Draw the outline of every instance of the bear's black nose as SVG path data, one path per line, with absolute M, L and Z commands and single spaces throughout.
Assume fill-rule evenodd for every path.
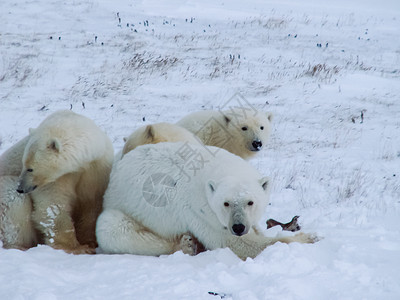
M 239 236 L 242 235 L 245 230 L 245 225 L 241 224 L 234 224 L 232 227 L 233 232 L 237 235 Z
M 262 146 L 262 142 L 259 140 L 254 140 L 252 143 L 253 148 L 257 150 L 260 150 Z

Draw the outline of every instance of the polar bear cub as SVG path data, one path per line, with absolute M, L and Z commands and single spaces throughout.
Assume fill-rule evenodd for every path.
M 245 159 L 251 158 L 264 147 L 269 138 L 271 129 L 272 114 L 258 111 L 247 110 L 240 108 L 236 108 L 225 111 L 216 111 L 208 110 L 196 112 L 188 115 L 179 121 L 177 125 L 187 129 L 198 137 L 206 145 L 215 146 L 224 149 Z
M 182 239 L 193 235 L 207 250 L 228 247 L 241 258 L 255 257 L 266 247 L 278 241 L 287 243 L 295 241 L 302 242 L 313 242 L 311 236 L 303 234 L 284 238 L 267 238 L 256 227 L 268 203 L 269 179 L 260 175 L 255 169 L 242 159 L 222 149 L 216 153 L 214 147 L 179 142 L 140 146 L 126 155 L 114 166 L 108 187 L 104 197 L 104 209 L 97 220 L 96 233 L 100 248 L 106 253 L 126 253 L 142 255 L 159 255 L 172 253 L 182 247 Z

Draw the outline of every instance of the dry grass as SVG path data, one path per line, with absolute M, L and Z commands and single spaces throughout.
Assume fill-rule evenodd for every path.
M 324 63 L 324 64 L 309 65 L 307 72 L 306 70 L 306 75 L 314 77 L 317 77 L 321 79 L 331 79 L 333 75 L 335 75 L 339 73 L 340 69 L 337 65 L 332 67 L 328 66 Z
M 337 188 L 337 202 L 339 203 L 350 199 L 356 196 L 357 200 L 358 198 L 368 196 L 368 188 L 369 184 L 368 184 L 365 170 L 364 172 L 360 169 L 355 169 L 352 174 L 344 175 L 343 176 L 341 184 Z
M 123 63 L 123 68 L 141 73 L 148 72 L 151 74 L 156 71 L 162 73 L 174 66 L 179 62 L 178 58 L 171 56 L 155 56 L 149 53 L 146 52 L 142 53 L 138 53 L 128 60 Z
M 277 29 L 286 28 L 288 23 L 286 20 L 279 18 L 271 18 L 266 21 L 266 23 L 262 26 L 268 29 Z

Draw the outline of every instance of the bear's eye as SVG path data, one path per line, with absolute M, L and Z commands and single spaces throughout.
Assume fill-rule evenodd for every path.
M 241 128 L 243 131 L 246 131 L 248 128 L 245 126 Z
M 229 207 L 229 203 L 228 202 L 224 202 L 224 206 L 227 207 Z
M 249 201 L 248 204 L 250 206 L 251 206 L 255 203 L 253 201 Z
M 27 168 L 27 172 L 33 172 L 33 169 L 29 168 L 28 170 Z
M 260 129 L 263 130 L 264 130 L 264 126 L 261 126 Z

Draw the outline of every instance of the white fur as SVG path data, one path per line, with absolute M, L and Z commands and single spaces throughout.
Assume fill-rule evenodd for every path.
M 93 252 L 94 249 L 88 251 L 88 245 L 93 248 L 96 244 L 95 235 L 95 222 L 102 206 L 102 197 L 107 186 L 113 159 L 113 150 L 111 142 L 104 132 L 99 129 L 94 122 L 85 117 L 70 111 L 58 111 L 48 117 L 35 129 L 30 130 L 29 135 L 6 152 L 6 156 L 14 158 L 4 166 L 4 170 L 13 170 L 11 163 L 16 163 L 20 169 L 18 190 L 29 195 L 33 202 L 35 208 L 32 214 L 33 225 L 43 234 L 44 243 L 74 253 L 82 253 Z
M 18 176 L 0 176 L 0 239 L 3 243 L 3 248 L 11 248 L 26 249 L 35 245 L 37 241 L 36 233 L 33 227 L 31 217 L 32 207 L 32 203 L 29 195 L 17 193 Z
M 182 143 L 161 143 L 161 144 L 141 146 L 126 155 L 114 166 L 109 185 L 104 197 L 104 209 L 97 222 L 96 233 L 100 248 L 107 253 L 126 253 L 146 255 L 158 255 L 172 253 L 176 247 L 176 242 L 182 235 L 189 233 L 194 236 L 209 250 L 229 246 L 240 258 L 254 257 L 267 246 L 277 241 L 263 236 L 254 229 L 268 203 L 268 179 L 264 178 L 251 166 L 240 158 L 224 150 L 218 151 L 215 157 L 211 154 L 216 148 L 196 145 L 189 145 L 199 158 L 206 160 L 203 166 L 199 165 L 195 175 L 189 162 L 179 155 L 188 144 Z M 175 186 L 168 189 L 170 197 L 163 205 L 156 207 L 145 200 L 143 191 L 147 190 L 146 179 L 155 174 L 167 174 Z M 248 233 L 240 237 L 232 233 L 232 224 L 239 221 L 245 225 Z M 229 202 L 229 207 L 224 206 L 224 202 Z M 253 201 L 253 206 L 248 205 L 249 201 Z
M 212 111 L 210 110 L 195 112 L 186 116 L 177 123 L 181 127 L 185 128 L 197 136 L 206 145 L 215 146 L 224 149 L 245 159 L 251 158 L 265 145 L 269 138 L 271 128 L 272 114 L 248 110 L 243 110 L 238 108 L 227 111 Z M 252 143 L 256 141 L 261 142 L 262 146 L 256 149 Z
M 125 154 L 133 150 L 137 147 L 141 145 L 150 144 L 156 144 L 162 142 L 173 142 L 186 141 L 192 143 L 203 143 L 186 129 L 174 124 L 173 124 L 163 122 L 159 123 L 148 125 L 143 126 L 134 131 L 128 138 L 124 138 L 125 144 L 122 150 L 116 154 L 115 159 L 116 161 L 121 159 Z

